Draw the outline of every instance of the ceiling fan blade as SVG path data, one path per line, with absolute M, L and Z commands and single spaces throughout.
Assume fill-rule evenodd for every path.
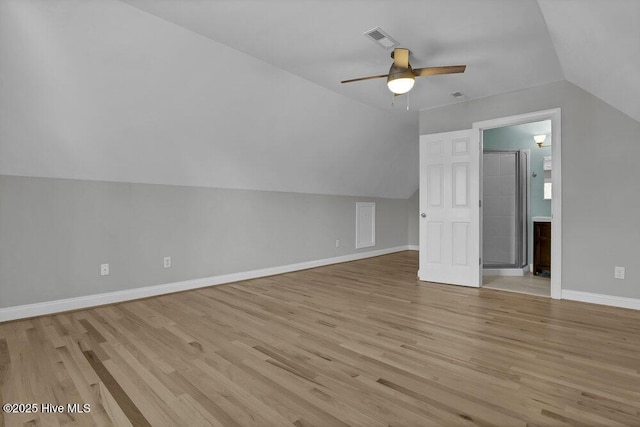
M 388 74 L 380 74 L 382 75 L 378 75 L 365 77 L 350 79 L 341 81 L 341 83 L 346 83 L 359 81 L 375 79 L 386 77 L 388 77 Z
M 446 74 L 462 73 L 466 70 L 466 65 L 456 65 L 454 66 L 428 67 L 424 68 L 413 69 L 414 74 L 417 76 L 426 76 Z
M 410 53 L 409 49 L 401 48 L 395 48 L 393 54 L 394 64 L 396 67 L 405 69 L 409 68 L 409 53 Z

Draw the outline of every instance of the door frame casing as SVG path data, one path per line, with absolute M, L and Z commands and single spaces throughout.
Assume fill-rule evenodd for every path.
M 561 299 L 562 285 L 561 286 L 562 272 L 562 217 L 561 210 L 562 204 L 561 199 L 562 195 L 561 176 L 561 108 L 546 110 L 475 122 L 472 126 L 473 131 L 471 137 L 475 139 L 482 153 L 483 147 L 483 142 L 482 138 L 484 130 L 501 127 L 517 125 L 546 120 L 551 120 L 552 178 L 553 195 L 551 201 L 552 216 L 551 259 L 551 299 Z M 482 207 L 480 213 L 480 251 L 482 251 Z M 480 196 L 482 199 L 482 156 L 479 156 L 481 176 L 480 183 Z

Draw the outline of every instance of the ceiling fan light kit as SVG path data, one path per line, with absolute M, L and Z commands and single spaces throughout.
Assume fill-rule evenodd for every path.
M 406 93 L 411 90 L 414 85 L 415 81 L 415 76 L 410 66 L 406 69 L 399 68 L 395 64 L 391 66 L 387 79 L 387 86 L 391 92 L 397 95 L 401 95 Z

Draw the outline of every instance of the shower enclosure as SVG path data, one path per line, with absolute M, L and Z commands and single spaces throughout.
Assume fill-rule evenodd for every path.
M 529 172 L 528 150 L 498 151 L 485 151 L 483 153 L 483 225 L 482 230 L 483 252 L 482 256 L 484 269 L 491 269 L 493 274 L 522 275 L 527 271 L 529 263 L 528 258 L 528 219 L 529 215 L 528 198 L 528 180 Z

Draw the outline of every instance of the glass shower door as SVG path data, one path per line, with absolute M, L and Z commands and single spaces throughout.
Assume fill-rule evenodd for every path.
M 526 261 L 526 222 L 523 218 L 523 201 L 525 204 L 526 188 L 522 188 L 526 181 L 526 176 L 522 177 L 521 157 L 521 153 L 517 151 L 484 151 L 483 156 L 483 262 L 484 268 L 521 268 Z

